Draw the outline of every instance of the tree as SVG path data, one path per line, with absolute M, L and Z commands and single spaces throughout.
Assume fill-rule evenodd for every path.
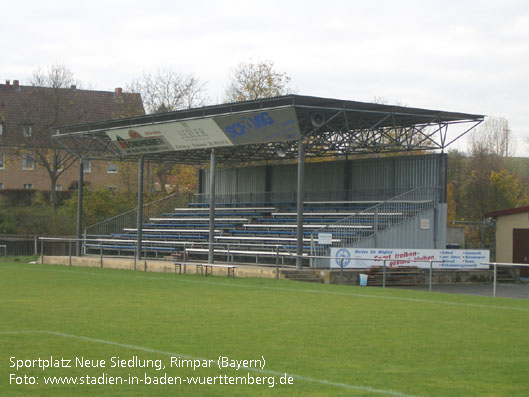
M 155 74 L 144 72 L 141 77 L 132 81 L 127 87 L 127 90 L 140 93 L 147 113 L 159 113 L 195 107 L 204 106 L 209 100 L 205 92 L 205 84 L 192 74 L 186 75 L 177 72 L 170 68 L 158 70 Z
M 203 106 L 207 104 L 209 100 L 205 90 L 206 84 L 202 82 L 192 74 L 186 75 L 175 71 L 171 68 L 158 70 L 155 74 L 144 72 L 141 77 L 132 81 L 127 87 L 128 90 L 141 93 L 147 113 L 159 113 Z M 148 163 L 146 166 L 146 174 L 153 178 L 157 178 L 163 191 L 169 179 L 172 174 L 178 173 L 181 169 L 173 164 L 159 163 Z M 152 193 L 154 190 L 154 181 L 147 183 L 147 191 Z M 131 186 L 128 182 L 126 186 Z
M 254 62 L 251 60 L 245 63 L 240 63 L 232 72 L 231 80 L 225 92 L 225 102 L 233 102 L 266 98 L 284 95 L 294 92 L 288 85 L 291 79 L 286 73 L 282 73 L 275 70 L 273 62 L 269 60 Z
M 503 158 L 512 157 L 515 152 L 515 141 L 507 119 L 500 117 L 489 117 L 487 120 L 469 134 L 469 138 L 468 142 L 469 146 L 469 152 L 471 156 L 480 152 L 485 152 L 498 158 Z
M 57 198 L 56 187 L 58 178 L 73 165 L 78 161 L 77 157 L 61 148 L 51 137 L 50 128 L 66 124 L 72 124 L 81 120 L 88 109 L 80 104 L 76 89 L 79 84 L 69 69 L 62 65 L 54 65 L 47 70 L 38 69 L 33 74 L 31 82 L 32 90 L 24 99 L 23 111 L 19 115 L 19 122 L 24 126 L 23 140 L 17 151 L 23 155 L 32 157 L 35 162 L 40 165 L 47 171 L 50 181 L 50 202 L 53 206 L 57 206 Z M 73 107 L 74 102 L 77 106 Z

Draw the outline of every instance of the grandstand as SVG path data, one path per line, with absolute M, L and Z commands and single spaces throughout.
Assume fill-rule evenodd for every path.
M 141 188 L 135 225 L 126 225 L 112 221 L 86 229 L 86 253 L 133 253 L 137 256 L 178 254 L 187 260 L 213 261 L 296 264 L 299 269 L 304 265 L 329 266 L 330 247 L 371 247 L 444 248 L 446 216 L 446 154 L 442 153 L 445 148 L 483 120 L 483 116 L 291 95 L 283 97 L 231 104 L 62 128 L 55 138 L 81 158 L 115 158 L 139 161 L 139 181 L 143 180 L 143 164 L 144 160 L 198 164 L 209 163 L 209 169 L 201 169 L 199 176 L 199 191 L 186 208 L 172 208 L 144 217 Z M 456 137 L 448 135 L 448 126 L 456 129 Z M 223 163 L 223 168 L 217 169 L 216 163 Z M 405 151 L 406 156 L 394 156 Z

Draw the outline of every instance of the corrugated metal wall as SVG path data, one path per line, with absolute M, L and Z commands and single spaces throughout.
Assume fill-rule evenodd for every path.
M 222 195 L 242 193 L 265 192 L 265 167 L 248 167 L 246 168 L 223 168 L 217 169 L 216 176 L 216 191 L 218 195 Z M 201 192 L 209 194 L 209 170 L 203 170 Z
M 349 199 L 387 199 L 417 187 L 442 187 L 441 166 L 443 154 L 430 154 L 426 155 L 374 158 L 354 160 L 316 163 L 305 163 L 305 189 L 308 193 L 307 199 L 311 199 L 311 191 L 315 200 L 323 192 L 338 192 L 350 190 Z M 217 170 L 216 184 L 217 194 L 265 193 L 265 166 L 240 168 L 221 168 Z M 270 184 L 272 192 L 295 192 L 297 188 L 297 164 L 292 164 L 271 166 L 271 179 Z M 200 191 L 205 194 L 209 193 L 209 170 L 203 170 L 202 185 Z
M 438 208 L 429 210 L 422 214 L 403 223 L 382 231 L 376 236 L 372 236 L 357 243 L 352 244 L 351 247 L 358 248 L 403 248 L 442 249 L 446 248 L 446 205 L 441 204 Z M 421 229 L 421 220 L 428 219 L 431 226 L 428 230 Z

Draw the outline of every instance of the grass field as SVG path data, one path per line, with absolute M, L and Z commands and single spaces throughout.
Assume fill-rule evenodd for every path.
M 529 301 L 372 288 L 324 285 L 260 279 L 238 279 L 81 268 L 2 262 L 0 271 L 0 395 L 301 395 L 331 396 L 352 395 L 459 396 L 487 395 L 496 396 L 527 396 L 529 388 Z M 242 368 L 218 367 L 218 357 L 228 357 L 220 360 Z M 52 381 L 96 383 L 79 385 L 48 384 Z M 160 385 L 163 380 L 182 383 Z M 46 363 L 61 366 L 45 369 Z

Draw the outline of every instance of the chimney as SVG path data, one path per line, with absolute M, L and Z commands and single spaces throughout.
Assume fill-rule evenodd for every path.
M 117 87 L 116 89 L 115 87 L 115 96 L 117 100 L 117 101 L 122 102 L 123 100 L 122 89 L 121 87 Z
M 77 88 L 76 85 L 71 85 L 71 87 L 69 87 L 73 90 L 75 90 Z
M 14 87 L 18 88 L 19 86 L 19 80 L 13 80 L 13 83 Z
M 10 80 L 6 80 L 6 81 L 5 85 L 9 87 L 10 85 Z

